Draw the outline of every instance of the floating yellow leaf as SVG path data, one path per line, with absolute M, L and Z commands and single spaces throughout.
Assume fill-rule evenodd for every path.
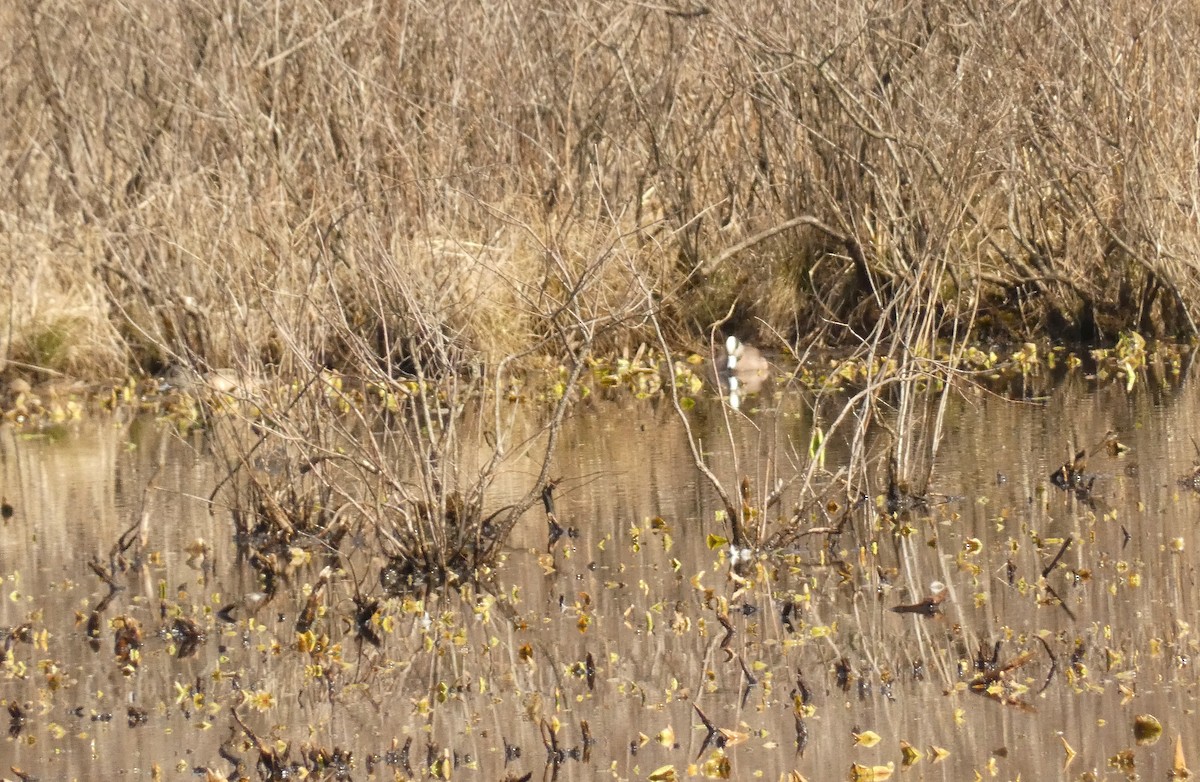
M 900 744 L 902 755 L 902 762 L 904 767 L 910 767 L 920 761 L 923 757 L 923 753 L 906 741 L 901 740 Z
M 432 776 L 439 779 L 448 780 L 451 778 L 453 763 L 448 750 L 443 750 L 443 756 L 439 758 L 430 766 L 430 772 Z
M 929 752 L 932 757 L 934 762 L 938 762 L 943 760 L 949 756 L 949 751 L 944 748 L 934 745 L 930 745 Z
M 275 700 L 273 696 L 270 692 L 263 690 L 248 693 L 246 700 L 251 706 L 260 712 L 266 712 L 275 706 Z
M 890 778 L 894 771 L 894 763 L 890 762 L 885 765 L 866 766 L 854 763 L 851 768 L 851 779 L 855 782 L 876 782 Z
M 655 738 L 657 742 L 667 747 L 672 747 L 675 742 L 675 734 L 672 726 L 668 726 L 658 733 Z
M 1134 733 L 1135 739 L 1138 745 L 1148 745 L 1157 742 L 1161 736 L 1162 732 L 1162 726 L 1158 719 L 1150 714 L 1142 714 L 1136 716 L 1134 722 Z
M 1172 769 L 1169 775 L 1174 778 L 1180 778 L 1185 779 L 1190 777 L 1190 772 L 1186 764 L 1183 748 L 1181 735 L 1177 734 L 1174 752 L 1174 757 Z
M 648 779 L 654 782 L 675 782 L 677 775 L 673 765 L 665 765 L 655 770 L 649 775 Z
M 723 546 L 728 544 L 728 539 L 716 534 L 710 533 L 706 539 L 707 545 L 710 550 L 715 550 Z
M 296 635 L 296 650 L 302 653 L 311 653 L 316 649 L 318 642 L 316 635 L 310 630 Z
M 1064 737 L 1060 735 L 1060 739 L 1063 745 L 1065 754 L 1065 760 L 1064 765 L 1069 765 L 1075 757 L 1077 753 L 1070 745 Z
M 703 763 L 699 770 L 700 774 L 708 778 L 723 779 L 729 779 L 731 775 L 731 764 L 728 757 L 724 752 L 718 750 L 710 754 L 712 755 Z
M 855 744 L 868 748 L 873 747 L 878 744 L 881 738 L 878 734 L 870 730 L 859 733 L 852 733 Z
M 289 565 L 294 569 L 301 567 L 308 564 L 312 561 L 312 554 L 310 550 L 292 546 L 289 550 Z

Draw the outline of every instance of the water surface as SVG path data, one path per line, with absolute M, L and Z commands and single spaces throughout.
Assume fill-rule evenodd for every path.
M 1189 758 L 1200 757 L 1190 726 L 1196 694 L 1196 526 L 1200 497 L 1180 482 L 1196 465 L 1196 384 L 1126 389 L 1073 378 L 1043 397 L 1016 402 L 973 390 L 951 400 L 929 487 L 933 507 L 892 520 L 883 509 L 885 437 L 875 438 L 876 476 L 865 488 L 873 498 L 829 548 L 826 535 L 809 536 L 782 552 L 758 552 L 745 581 L 730 575 L 727 546 L 710 547 L 709 534 L 726 535 L 715 496 L 695 470 L 676 415 L 665 401 L 591 403 L 570 422 L 558 460 L 558 515 L 573 532 L 546 551 L 546 522 L 537 508 L 521 522 L 491 594 L 468 592 L 383 602 L 379 649 L 352 637 L 352 581 L 366 595 L 381 596 L 369 536 L 357 537 L 347 580 L 324 601 L 315 631 L 337 645 L 319 658 L 297 649 L 296 618 L 323 561 L 297 567 L 274 602 L 235 611 L 236 624 L 219 620 L 217 610 L 259 588 L 255 573 L 236 555 L 229 512 L 206 501 L 220 473 L 199 433 L 184 437 L 149 419 L 107 419 L 51 431 L 0 428 L 0 490 L 16 511 L 0 533 L 0 626 L 29 625 L 35 643 L 14 642 L 0 696 L 24 712 L 26 721 L 0 745 L 0 763 L 46 779 L 146 778 L 189 779 L 199 767 L 231 773 L 219 749 L 246 759 L 251 779 L 256 756 L 230 709 L 246 694 L 236 714 L 270 746 L 350 750 L 349 779 L 422 778 L 453 763 L 453 779 L 646 779 L 657 769 L 772 780 L 795 770 L 809 779 L 849 778 L 852 763 L 896 766 L 895 774 L 920 779 L 1127 777 L 1113 759 L 1126 750 L 1143 778 L 1163 778 L 1171 768 L 1177 733 Z M 756 493 L 809 453 L 813 418 L 803 401 L 759 398 L 728 419 L 717 404 L 698 406 L 691 419 L 713 466 L 732 492 L 743 475 Z M 150 558 L 117 577 L 124 589 L 106 607 L 98 650 L 86 643 L 86 616 L 107 591 L 87 562 L 110 563 L 114 542 L 145 515 Z M 1131 450 L 1119 458 L 1099 450 L 1089 457 L 1090 498 L 1059 490 L 1048 479 L 1075 447 L 1099 443 L 1110 430 Z M 145 631 L 140 663 L 131 671 L 114 656 L 113 619 L 134 617 Z M 193 618 L 207 634 L 193 655 L 177 659 L 177 644 L 156 632 L 178 615 Z M 938 617 L 893 613 L 891 607 L 918 602 L 936 579 L 949 590 Z M 994 698 L 971 691 L 977 662 L 995 659 L 1007 687 Z M 1135 744 L 1134 716 L 1155 714 L 1166 730 L 1155 745 Z M 724 750 L 708 746 L 698 709 L 726 733 Z M 901 741 L 921 751 L 922 759 L 902 773 Z M 827 469 L 848 457 L 843 443 L 830 442 Z M 523 465 L 504 477 L 499 491 L 530 478 Z M 777 512 L 786 513 L 808 498 L 786 491 Z M 797 747 L 796 706 L 802 700 L 804 740 Z M 546 740 L 556 726 L 556 755 Z M 583 747 L 583 722 L 594 741 Z

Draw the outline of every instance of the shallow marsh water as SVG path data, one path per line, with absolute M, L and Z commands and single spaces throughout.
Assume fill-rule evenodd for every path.
M 255 764 L 229 709 L 239 691 L 248 695 L 238 714 L 264 739 L 353 751 L 352 779 L 424 778 L 447 757 L 455 779 L 648 779 L 656 770 L 774 780 L 795 770 L 810 780 L 850 778 L 851 764 L 894 765 L 896 779 L 1009 779 L 1166 777 L 1179 733 L 1188 759 L 1200 767 L 1195 721 L 1200 496 L 1179 482 L 1196 465 L 1200 391 L 1195 382 L 1149 389 L 1094 385 L 1074 375 L 1043 398 L 1019 403 L 972 391 L 951 401 L 929 491 L 950 498 L 895 525 L 874 505 L 826 552 L 818 535 L 785 553 L 761 553 L 748 588 L 732 579 L 724 547 L 709 548 L 707 535 L 723 533 L 713 495 L 698 479 L 676 416 L 664 402 L 593 403 L 571 421 L 558 461 L 558 516 L 575 532 L 546 553 L 545 519 L 534 511 L 525 519 L 497 576 L 498 593 L 384 602 L 378 649 L 350 637 L 352 606 L 341 589 L 317 623 L 335 646 L 320 661 L 296 648 L 295 619 L 321 562 L 299 567 L 274 601 L 225 623 L 216 612 L 259 586 L 232 544 L 229 514 L 204 503 L 218 474 L 198 435 L 183 439 L 150 420 L 101 420 L 42 433 L 0 428 L 0 491 L 16 511 L 0 531 L 0 627 L 30 623 L 33 644 L 17 640 L 0 679 L 0 699 L 21 706 L 26 721 L 0 744 L 0 769 L 15 766 L 42 779 L 152 778 L 189 779 L 203 766 L 228 774 L 221 746 Z M 700 405 L 691 415 L 706 451 L 731 488 L 743 474 L 761 484 L 764 465 L 809 448 L 811 421 L 802 404 L 784 399 L 777 410 L 755 410 L 734 417 L 730 438 L 719 406 Z M 106 590 L 88 568 L 146 512 L 151 557 L 142 569 L 118 576 L 124 588 L 107 607 L 99 651 L 88 646 L 84 620 Z M 1131 450 L 1124 457 L 1092 456 L 1086 471 L 1096 477 L 1090 504 L 1050 484 L 1072 445 L 1097 443 L 1112 429 Z M 998 644 L 999 665 L 1019 661 L 1000 700 L 970 691 L 976 657 Z M 139 666 L 130 673 L 115 659 L 111 619 L 135 617 L 146 631 Z M 177 659 L 171 640 L 155 634 L 165 614 L 195 618 L 207 635 L 193 655 Z M 935 579 L 949 588 L 940 617 L 892 613 L 890 607 L 919 601 Z M 1133 719 L 1147 712 L 1163 722 L 1163 737 L 1152 746 L 1135 744 Z M 378 595 L 378 565 L 359 558 L 350 576 Z M 709 747 L 697 708 L 730 736 L 723 751 Z M 798 681 L 808 690 L 803 753 L 796 746 Z M 563 756 L 549 765 L 544 733 L 556 721 Z M 917 764 L 902 770 L 902 740 L 923 753 Z M 1069 536 L 1073 542 L 1045 579 L 1039 578 Z M 728 642 L 718 614 L 726 608 L 734 633 Z M 582 721 L 595 741 L 580 753 Z M 1130 749 L 1133 768 L 1112 762 Z M 828 467 L 846 455 L 831 445 Z

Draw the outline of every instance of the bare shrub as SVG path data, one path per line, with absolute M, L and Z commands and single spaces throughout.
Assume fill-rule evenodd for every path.
M 0 88 L 0 152 L 11 175 L 0 192 L 6 222 L 50 251 L 59 271 L 43 277 L 42 302 L 60 302 L 66 316 L 9 302 L 7 355 L 16 359 L 14 334 L 46 333 L 37 323 L 86 323 L 105 349 L 86 352 L 105 367 L 126 351 L 140 368 L 289 378 L 310 390 L 328 369 L 363 393 L 393 394 L 397 383 L 508 377 L 515 357 L 549 356 L 573 373 L 587 354 L 665 337 L 666 347 L 695 340 L 719 320 L 728 331 L 763 335 L 802 354 L 817 344 L 849 346 L 874 370 L 843 418 L 861 444 L 878 409 L 911 410 L 916 398 L 895 385 L 939 379 L 971 338 L 1112 338 L 1120 328 L 1177 335 L 1195 334 L 1198 171 L 1194 129 L 1200 101 L 1194 51 L 1200 41 L 1200 19 L 1184 0 L 1141 6 L 801 4 L 785 14 L 764 1 L 680 9 L 653 5 L 547 4 L 331 5 L 302 0 L 270 8 L 228 5 L 95 6 L 28 0 L 0 10 L 6 77 Z M 404 502 L 429 504 L 429 519 L 446 519 L 459 497 L 476 520 L 491 513 L 470 499 L 475 481 L 392 476 L 393 491 L 413 480 Z M 459 432 L 430 395 L 407 420 L 425 439 L 408 446 L 430 463 L 437 431 Z M 87 360 L 37 348 L 19 360 L 81 373 Z M 336 450 L 339 438 L 310 422 L 281 440 Z M 904 472 L 917 437 L 901 417 L 891 449 Z M 74 301 L 89 302 L 90 318 L 70 316 Z
M 421 307 L 457 313 L 443 324 L 471 354 L 491 360 L 537 338 L 538 324 L 521 313 L 521 301 L 480 292 L 527 289 L 541 281 L 541 262 L 514 224 L 536 227 L 545 243 L 569 225 L 584 258 L 613 231 L 657 252 L 636 255 L 655 270 L 668 331 L 692 335 L 735 305 L 738 322 L 799 341 L 854 342 L 886 316 L 887 301 L 908 290 L 949 327 L 983 328 L 998 335 L 1104 337 L 1123 327 L 1172 333 L 1192 331 L 1196 160 L 1189 134 L 1197 108 L 1196 69 L 1183 53 L 1195 49 L 1198 23 L 1185 2 L 1160 4 L 1151 15 L 1129 3 L 1100 10 L 1039 5 L 1010 9 L 930 4 L 897 8 L 809 4 L 784 15 L 763 1 L 684 12 L 649 6 L 542 5 L 339 8 L 297 1 L 276 13 L 233 6 L 90 9 L 86 19 L 72 4 L 27 2 L 5 8 L 4 152 L 12 176 L 2 194 L 7 210 L 57 245 L 77 248 L 58 260 L 81 285 L 103 290 L 126 341 L 147 369 L 169 360 L 152 346 L 175 343 L 218 367 L 253 344 L 268 364 L 283 357 L 269 310 L 319 311 L 348 304 L 384 248 L 418 272 Z M 341 303 L 313 296 L 316 260 L 337 257 Z M 311 348 L 335 363 L 346 359 L 332 334 L 314 325 Z M 392 330 L 413 324 L 410 313 L 397 311 Z M 634 342 L 648 335 L 640 330 L 609 337 Z

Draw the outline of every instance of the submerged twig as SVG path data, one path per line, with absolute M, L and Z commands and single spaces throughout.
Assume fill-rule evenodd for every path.
M 1051 662 L 1050 668 L 1047 672 L 1046 676 L 1041 687 L 1037 692 L 1038 696 L 1048 688 L 1058 667 L 1057 659 L 1046 640 L 1040 636 L 1036 636 L 1043 646 Z
M 721 650 L 725 652 L 727 661 L 731 661 L 735 656 L 734 652 L 730 649 L 730 645 L 735 634 L 735 630 L 727 614 L 718 611 L 717 617 L 721 625 L 726 631 L 720 643 Z
M 1072 536 L 1068 536 L 1064 541 L 1057 553 L 1050 563 L 1044 567 L 1041 573 L 1042 578 L 1046 578 L 1057 564 L 1073 541 Z

